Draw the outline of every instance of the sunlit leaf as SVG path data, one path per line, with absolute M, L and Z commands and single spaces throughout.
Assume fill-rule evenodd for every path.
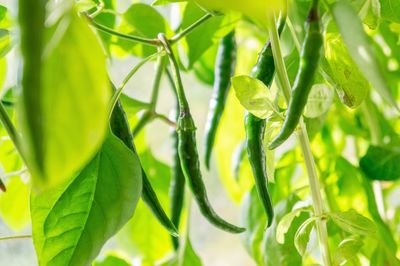
M 385 76 L 387 71 L 384 67 L 380 65 L 379 60 L 377 59 L 370 39 L 364 30 L 359 17 L 347 0 L 341 0 L 334 3 L 330 6 L 331 11 L 339 31 L 340 32 L 352 58 L 358 66 L 366 79 L 370 81 L 373 86 L 381 96 L 383 98 L 390 104 L 398 109 L 396 101 L 393 97 L 386 81 Z M 350 28 L 349 25 L 353 25 Z
M 23 107 L 21 104 L 20 114 L 28 165 L 30 169 L 36 185 L 41 188 L 45 188 L 65 182 L 91 158 L 100 146 L 107 131 L 108 107 L 111 91 L 107 77 L 104 54 L 100 46 L 97 38 L 84 20 L 76 15 L 67 13 L 57 25 L 59 34 L 53 35 L 53 39 L 46 48 L 42 63 L 40 87 L 35 86 L 27 81 L 24 82 L 23 95 Z
M 340 212 L 330 213 L 329 215 L 332 219 L 341 229 L 345 231 L 353 234 L 357 234 L 365 236 L 373 236 L 376 234 L 377 230 L 375 223 L 353 210 L 350 210 L 345 212 Z
M 314 224 L 316 217 L 312 217 L 308 219 L 302 224 L 301 225 L 296 232 L 294 239 L 294 243 L 297 251 L 302 256 L 304 255 L 307 248 L 308 242 L 309 244 L 311 230 L 313 229 L 313 222 Z
M 112 254 L 108 254 L 104 259 L 99 261 L 97 259 L 93 264 L 93 266 L 129 266 L 133 265 L 126 260 L 126 259 L 121 257 L 116 254 L 110 253 Z
M 244 108 L 251 113 L 257 117 L 264 119 L 271 115 L 275 108 L 273 101 L 272 96 L 268 88 L 262 81 L 252 78 L 249 76 L 241 75 L 243 76 L 236 76 L 232 78 L 232 85 L 235 91 L 236 96 Z

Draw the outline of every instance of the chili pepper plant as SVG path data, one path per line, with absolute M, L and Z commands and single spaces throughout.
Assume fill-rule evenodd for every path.
M 400 107 L 400 2 L 396 0 L 157 0 L 153 1 L 95 0 L 5 1 L 0 7 L 0 135 L 0 265 L 98 266 L 161 265 L 167 266 L 238 265 L 282 266 L 321 265 L 326 266 L 353 265 L 400 266 Z

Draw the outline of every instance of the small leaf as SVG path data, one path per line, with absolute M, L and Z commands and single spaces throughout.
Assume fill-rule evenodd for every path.
M 339 97 L 345 105 L 351 108 L 357 108 L 364 100 L 368 94 L 370 85 L 361 72 L 356 64 L 350 56 L 349 52 L 339 34 L 335 33 L 327 33 L 325 39 L 325 54 L 327 65 L 324 61 L 323 64 L 324 68 L 334 83 L 333 85 L 336 90 Z
M 372 42 L 369 37 L 364 31 L 362 23 L 357 13 L 347 0 L 341 0 L 335 2 L 330 6 L 331 12 L 335 20 L 337 26 L 343 38 L 343 40 L 349 50 L 349 53 L 363 74 L 365 78 L 369 80 L 373 86 L 381 96 L 384 99 L 398 110 L 397 104 L 391 93 L 391 89 L 389 88 L 385 78 L 387 70 L 382 66 L 377 58 L 372 45 Z
M 352 238 L 344 239 L 339 245 L 336 251 L 335 252 L 334 261 L 334 265 L 338 265 L 336 266 L 343 265 L 347 262 L 351 262 L 355 260 L 358 261 L 357 253 L 358 253 L 363 245 L 363 243 L 360 239 L 353 237 Z M 354 265 L 362 265 L 358 262 L 359 263 Z
M 136 115 L 136 113 L 147 108 L 149 108 L 149 104 L 135 99 L 128 96 L 124 94 L 121 94 L 121 95 L 119 98 L 123 106 L 125 111 L 131 115 Z
M 96 260 L 93 264 L 93 266 L 131 266 L 132 264 L 127 261 L 127 260 L 116 254 L 110 253 L 112 254 L 108 254 L 103 260 L 99 261 Z
M 400 178 L 400 152 L 388 148 L 370 145 L 368 149 L 366 155 L 363 156 L 360 161 L 360 167 L 369 179 L 374 180 L 383 180 L 392 181 L 396 180 Z
M 232 85 L 235 91 L 236 96 L 244 108 L 251 113 L 259 118 L 264 119 L 271 115 L 275 108 L 272 98 L 271 94 L 267 86 L 261 81 L 250 77 L 250 76 L 243 75 L 241 76 L 236 76 L 232 78 Z
M 352 234 L 357 234 L 365 236 L 372 236 L 376 235 L 377 228 L 374 222 L 358 213 L 354 210 L 350 210 L 345 212 L 340 212 L 330 213 L 329 215 L 332 219 L 335 224 L 339 226 L 343 230 Z
M 305 105 L 304 116 L 305 116 L 309 118 L 314 118 L 318 117 L 322 115 L 328 111 L 333 101 L 333 94 L 331 89 L 325 84 L 316 84 L 312 86 L 307 102 L 306 107 Z
M 158 5 L 164 5 L 172 3 L 183 2 L 185 2 L 189 0 L 156 0 L 151 4 L 155 6 Z
M 189 237 L 187 236 L 183 244 L 180 248 L 179 253 L 177 264 L 177 266 L 201 266 L 203 265 L 201 260 L 194 250 L 190 241 Z
M 141 193 L 141 169 L 138 156 L 130 151 L 116 136 L 109 134 L 101 149 L 89 164 L 70 182 L 38 194 L 32 192 L 31 201 L 31 206 L 33 237 L 35 247 L 40 265 L 89 265 L 98 254 L 106 241 L 122 228 L 132 216 Z
M 294 242 L 296 249 L 302 257 L 305 253 L 309 240 L 311 231 L 313 227 L 313 224 L 317 218 L 315 217 L 311 217 L 305 221 L 298 229 L 296 233 L 294 238 Z
M 272 14 L 273 11 L 277 11 L 284 7 L 284 1 L 280 0 L 261 1 L 259 0 L 249 0 L 245 3 L 241 0 L 192 0 L 208 10 L 231 11 L 240 12 L 244 15 L 251 19 L 262 27 L 267 28 L 268 24 L 268 15 Z
M 310 211 L 310 207 L 303 207 L 294 210 L 284 216 L 280 221 L 277 227 L 276 240 L 277 238 L 278 243 L 283 244 L 285 239 L 285 234 L 287 233 L 291 226 L 293 221 L 296 217 L 299 217 L 302 212 L 308 212 Z

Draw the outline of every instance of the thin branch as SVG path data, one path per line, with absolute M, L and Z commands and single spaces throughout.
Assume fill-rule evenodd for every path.
M 138 42 L 146 45 L 153 46 L 158 46 L 159 44 L 159 40 L 157 39 L 151 39 L 122 33 L 115 31 L 114 30 L 103 25 L 99 24 L 90 16 L 86 13 L 82 13 L 87 19 L 92 26 L 99 30 L 111 35 L 113 35 L 123 39 L 135 42 Z
M 8 240 L 23 239 L 28 239 L 32 238 L 32 235 L 16 235 L 12 236 L 8 236 L 0 237 L 0 241 L 4 240 Z
M 175 43 L 190 33 L 199 26 L 213 17 L 214 17 L 214 15 L 210 13 L 208 13 L 202 17 L 197 21 L 181 32 L 177 34 L 170 39 L 170 43 L 171 45 Z

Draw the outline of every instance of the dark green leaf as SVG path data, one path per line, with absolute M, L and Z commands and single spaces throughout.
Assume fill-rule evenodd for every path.
M 137 155 L 134 154 L 116 137 L 110 133 L 101 149 L 88 165 L 70 182 L 39 194 L 32 193 L 31 202 L 31 209 L 33 228 L 33 238 L 40 265 L 89 265 L 98 254 L 106 241 L 118 231 L 132 216 L 139 198 L 142 186 L 141 181 L 141 168 Z
M 363 171 L 369 179 L 374 180 L 386 180 L 390 181 L 397 180 L 400 176 L 400 152 L 383 147 L 375 146 L 371 145 L 368 149 L 366 155 L 361 158 L 360 162 L 360 166 Z

